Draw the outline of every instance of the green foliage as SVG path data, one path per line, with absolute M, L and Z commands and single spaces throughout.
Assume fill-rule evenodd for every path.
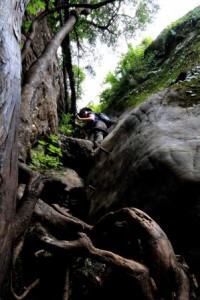
M 54 154 L 58 156 L 62 157 L 62 153 L 60 148 L 54 145 L 55 144 L 58 142 L 58 138 L 57 136 L 52 134 L 52 135 L 49 136 L 49 141 L 39 140 L 38 143 L 44 147 L 46 151 L 48 151 L 50 154 Z
M 62 163 L 60 159 L 62 157 L 62 153 L 61 148 L 57 145 L 58 141 L 58 137 L 55 135 L 51 135 L 48 137 L 48 141 L 44 140 L 40 140 L 38 141 L 39 147 L 38 146 L 36 150 L 31 150 L 32 159 L 30 165 L 31 169 L 38 169 L 42 171 L 49 169 L 59 169 L 62 165 Z
M 22 23 L 22 27 L 25 33 L 27 33 L 28 32 L 30 27 L 32 23 L 32 21 L 26 21 Z
M 149 5 L 148 1 L 140 1 L 136 12 L 136 15 L 138 19 L 138 23 L 142 26 L 152 21 L 152 15 L 157 11 L 158 7 L 158 5 L 152 6 Z
M 91 11 L 90 15 L 86 18 L 79 18 L 76 28 L 76 32 L 72 31 L 70 34 L 71 41 L 76 41 L 78 35 L 79 43 L 81 44 L 80 55 L 89 57 L 90 55 L 92 61 L 95 56 L 90 54 L 96 54 L 95 58 L 100 60 L 100 55 L 97 53 L 95 53 L 97 41 L 100 41 L 100 43 L 113 47 L 118 43 L 119 37 L 123 36 L 127 40 L 133 38 L 137 32 L 142 31 L 146 28 L 147 24 L 152 21 L 158 9 L 157 0 L 126 0 L 122 1 L 116 1 L 108 4 L 97 9 Z M 93 0 L 89 4 L 94 4 L 99 1 Z
M 170 89 L 182 89 L 187 91 L 191 91 L 191 83 L 193 92 L 199 82 L 195 76 L 188 77 L 188 74 L 195 74 L 191 69 L 195 70 L 199 63 L 199 51 L 200 43 L 199 39 L 200 17 L 200 7 L 198 7 L 174 23 L 173 23 L 161 32 L 157 39 L 150 44 L 148 40 L 137 48 L 129 47 L 129 51 L 121 59 L 115 72 L 110 74 L 105 78 L 104 83 L 106 87 L 100 95 L 101 104 L 108 110 L 123 111 L 134 107 L 147 99 L 151 95 L 170 86 Z M 182 81 L 178 79 L 181 73 L 187 74 L 187 80 Z M 192 99 L 196 104 L 199 100 L 199 94 L 195 92 Z M 184 99 L 184 105 L 188 105 Z M 186 38 L 190 36 L 191 39 Z M 191 37 L 191 32 L 193 33 Z
M 40 11 L 45 9 L 45 2 L 41 0 L 32 0 L 27 4 L 26 8 L 26 12 L 27 11 L 29 15 L 37 15 Z M 22 28 L 24 31 L 24 33 L 28 33 L 29 30 L 32 23 L 33 22 L 29 20 L 22 23 Z
M 86 106 L 89 107 L 91 109 L 93 110 L 91 111 L 98 112 L 102 112 L 103 111 L 102 108 L 101 104 L 98 104 L 90 103 Z
M 41 153 L 34 153 L 32 149 L 32 153 L 33 157 L 32 162 L 30 165 L 31 168 L 34 169 L 38 169 L 42 171 L 44 171 L 48 169 L 59 169 L 62 165 L 58 157 L 54 157 L 50 155 L 47 154 L 45 155 Z
M 96 53 L 95 59 L 93 55 L 96 48 L 97 40 L 109 46 L 115 46 L 118 41 L 120 36 L 129 39 L 133 37 L 135 33 L 141 30 L 144 30 L 146 26 L 153 18 L 158 9 L 157 0 L 125 0 L 121 1 L 119 0 L 105 5 L 91 11 L 87 18 L 81 17 L 78 20 L 75 29 L 70 32 L 70 37 L 71 45 L 75 49 L 74 45 L 81 44 L 78 51 L 72 50 L 73 59 L 77 54 L 80 57 L 91 57 L 91 60 L 100 59 L 99 53 Z M 31 0 L 27 7 L 27 12 L 32 15 L 36 15 L 40 12 L 45 10 L 54 8 L 58 2 L 54 0 Z M 64 10 L 55 11 L 50 15 L 48 15 L 48 21 L 53 32 L 57 32 L 65 21 L 65 14 L 71 10 L 63 9 Z M 85 77 L 82 71 L 76 66 L 74 66 L 74 70 L 76 77 L 77 98 L 79 98 L 82 92 L 81 85 Z M 82 3 L 81 0 L 70 1 L 70 5 Z M 23 25 L 26 33 L 31 25 L 27 23 Z M 89 4 L 95 4 L 99 2 L 96 0 L 91 0 Z M 62 3 L 69 3 L 65 1 Z
M 45 2 L 41 0 L 33 0 L 29 2 L 26 8 L 27 12 L 32 15 L 36 15 L 40 10 L 44 10 L 45 8 Z
M 121 77 L 127 75 L 130 70 L 137 69 L 139 68 L 142 63 L 143 65 L 143 57 L 145 49 L 152 43 L 152 39 L 150 38 L 145 38 L 139 46 L 133 47 L 130 43 L 128 47 L 128 51 L 126 54 L 122 55 L 122 57 L 117 67 L 117 69 L 116 73 L 121 75 Z
M 175 28 L 175 27 L 179 27 L 179 25 L 183 24 L 184 21 L 185 25 L 187 23 L 192 21 L 190 20 L 195 20 L 199 18 L 199 6 L 189 12 L 181 18 L 173 22 L 169 25 L 168 24 L 167 29 L 170 29 L 168 30 Z
M 117 80 L 116 74 L 115 74 L 110 71 L 109 71 L 104 80 L 104 84 L 111 84 L 109 85 L 113 86 L 118 83 L 118 78 Z
M 73 130 L 72 121 L 72 114 L 69 114 L 61 113 L 60 118 L 58 130 L 59 132 L 68 136 L 71 136 L 73 132 L 74 128 Z
M 83 71 L 79 66 L 75 65 L 73 66 L 73 70 L 75 78 L 76 87 L 77 99 L 79 99 L 82 93 L 82 84 L 84 81 L 86 77 L 85 73 Z
M 73 67 L 74 78 L 75 83 L 75 87 L 77 99 L 79 99 L 80 98 L 83 91 L 82 89 L 82 85 L 86 77 L 85 73 L 83 71 L 79 66 L 74 64 Z M 66 66 L 67 58 L 66 54 L 62 52 L 60 56 L 59 54 L 59 66 L 62 70 L 63 66 L 63 62 L 64 62 Z
M 140 70 L 144 71 L 145 66 L 144 57 L 144 53 L 146 49 L 152 42 L 152 38 L 145 38 L 138 46 L 134 47 L 130 44 L 128 47 L 128 52 L 122 55 L 120 60 L 114 73 L 110 72 L 107 74 L 103 82 L 106 87 L 100 95 L 100 99 L 101 107 L 105 110 L 117 95 L 118 99 L 120 97 L 120 93 L 123 93 L 123 90 L 126 91 L 128 87 L 134 84 L 134 81 L 131 75 L 132 72 L 139 76 Z

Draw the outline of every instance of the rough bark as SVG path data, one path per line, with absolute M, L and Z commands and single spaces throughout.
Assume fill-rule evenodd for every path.
M 52 56 L 55 55 L 58 48 L 67 34 L 72 30 L 80 14 L 85 14 L 85 8 L 80 8 L 75 11 L 71 12 L 71 14 L 68 20 L 64 25 L 55 35 L 49 43 L 40 57 L 31 67 L 27 73 L 23 88 L 22 89 L 22 99 L 20 112 L 21 114 L 20 120 L 19 135 L 19 157 L 22 161 L 26 161 L 27 153 L 31 146 L 30 142 L 31 128 L 31 116 L 26 112 L 30 111 L 30 107 L 34 107 L 35 103 L 34 94 L 38 87 L 41 81 L 41 77 L 45 77 L 45 73 L 47 70 Z
M 72 66 L 72 60 L 70 46 L 70 35 L 67 35 L 65 39 L 63 41 L 61 45 L 62 49 L 63 59 L 63 72 L 65 89 L 65 93 L 67 93 L 67 74 L 68 72 L 69 80 L 69 84 L 71 91 L 71 103 L 73 102 L 77 103 L 76 102 L 76 98 L 75 87 L 74 76 Z M 60 15 L 60 19 L 62 27 L 64 22 L 65 23 L 68 19 L 70 14 L 69 13 L 69 9 L 66 8 L 64 12 L 64 17 L 61 13 Z M 70 103 L 67 103 L 67 100 L 69 100 L 69 97 L 65 96 L 66 100 L 66 108 L 69 110 L 65 112 L 69 112 L 70 104 Z M 59 1 L 62 2 L 59 4 L 63 4 L 63 1 Z M 75 101 L 72 100 L 75 98 Z M 69 4 L 68 1 L 67 4 Z
M 63 44 L 63 52 L 64 50 L 66 55 L 66 59 L 65 63 L 67 71 L 69 78 L 71 94 L 71 99 L 70 112 L 74 117 L 76 113 L 76 99 L 75 82 L 73 69 L 71 52 L 70 47 L 70 39 L 69 34 L 64 41 Z
M 7 282 L 6 278 L 10 262 L 13 236 L 13 224 L 15 216 L 17 181 L 17 163 L 18 159 L 17 142 L 17 127 L 21 94 L 21 63 L 20 52 L 21 26 L 22 18 L 25 6 L 28 2 L 28 0 L 18 1 L 11 0 L 13 1 L 1 1 L 0 6 L 0 92 L 0 113 L 1 117 L 0 142 L 1 151 L 0 156 L 0 221 L 1 219 L 0 233 L 0 298 L 3 299 L 5 298 Z

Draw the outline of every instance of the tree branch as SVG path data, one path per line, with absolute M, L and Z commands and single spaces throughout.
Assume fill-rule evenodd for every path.
M 30 33 L 27 38 L 25 42 L 24 46 L 21 53 L 22 60 L 23 62 L 25 58 L 32 42 L 35 36 L 37 26 L 42 19 L 47 16 L 63 9 L 70 8 L 82 8 L 94 10 L 106 5 L 110 3 L 113 3 L 119 0 L 107 0 L 94 4 L 83 3 L 81 4 L 65 4 L 57 6 L 54 8 L 46 10 L 39 14 L 33 21 L 30 28 Z M 81 13 L 84 14 L 84 11 Z
M 108 21 L 108 24 L 103 26 L 104 25 L 99 25 L 95 23 L 92 21 L 86 20 L 86 23 L 95 27 L 96 28 L 103 30 L 107 30 L 109 33 L 114 34 L 114 32 L 109 29 L 109 28 L 111 21 L 111 19 L 109 23 Z

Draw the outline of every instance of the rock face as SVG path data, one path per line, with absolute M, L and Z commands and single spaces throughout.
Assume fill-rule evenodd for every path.
M 131 70 L 121 81 L 118 88 L 110 99 L 108 111 L 124 112 L 113 131 L 106 137 L 101 146 L 95 153 L 95 164 L 89 174 L 87 181 L 88 186 L 93 186 L 87 192 L 90 203 L 90 220 L 93 224 L 106 213 L 117 210 L 123 207 L 136 207 L 146 212 L 158 223 L 168 236 L 177 254 L 181 254 L 192 268 L 200 284 L 200 244 L 199 240 L 200 222 L 200 131 L 199 127 L 200 123 L 200 71 L 199 58 L 200 30 L 199 6 L 196 9 L 162 32 L 159 36 L 146 50 L 138 69 Z
M 88 189 L 88 196 L 91 204 L 90 211 L 90 221 L 95 222 L 106 213 L 124 207 L 137 207 L 149 214 L 162 228 L 166 232 L 174 247 L 176 253 L 183 254 L 190 262 L 197 272 L 200 265 L 200 260 L 196 258 L 200 253 L 200 245 L 198 237 L 200 228 L 200 142 L 200 105 L 195 105 L 186 91 L 165 89 L 149 98 L 145 103 L 127 113 L 118 123 L 114 130 L 106 137 L 101 146 L 96 152 L 95 159 L 95 165 L 88 176 L 87 183 L 96 189 Z
M 193 95 L 196 100 L 199 100 L 198 84 L 195 79 L 196 75 L 199 71 L 199 58 L 200 36 L 200 5 L 198 7 L 172 24 L 162 31 L 155 41 L 152 42 L 141 57 L 139 63 L 127 72 L 113 92 L 109 92 L 108 106 L 108 110 L 114 113 L 128 110 L 126 108 L 132 108 L 148 98 L 151 95 L 161 90 L 170 86 L 175 83 L 189 91 L 193 90 Z M 191 90 L 191 83 L 193 80 L 193 86 Z

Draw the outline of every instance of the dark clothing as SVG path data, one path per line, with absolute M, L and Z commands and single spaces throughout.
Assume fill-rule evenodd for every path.
M 107 133 L 107 127 L 105 123 L 103 121 L 99 120 L 98 116 L 96 116 L 94 112 L 90 112 L 89 114 L 91 114 L 95 115 L 95 120 L 90 122 L 87 122 L 86 129 L 88 136 L 87 138 L 94 143 L 94 148 L 97 148 L 103 140 Z
M 80 110 L 79 114 L 78 114 L 80 118 L 79 119 L 83 120 L 85 123 L 84 128 L 87 136 L 85 137 L 89 140 L 92 141 L 94 145 L 94 149 L 98 147 L 103 140 L 104 138 L 107 134 L 107 127 L 106 123 L 102 121 L 98 115 L 90 109 L 86 107 Z
M 92 116 L 90 115 L 94 116 L 94 121 L 88 121 L 85 126 L 85 128 L 91 129 L 91 128 L 95 127 L 97 123 L 99 120 L 95 113 L 91 111 L 92 112 L 88 112 L 88 116 Z

